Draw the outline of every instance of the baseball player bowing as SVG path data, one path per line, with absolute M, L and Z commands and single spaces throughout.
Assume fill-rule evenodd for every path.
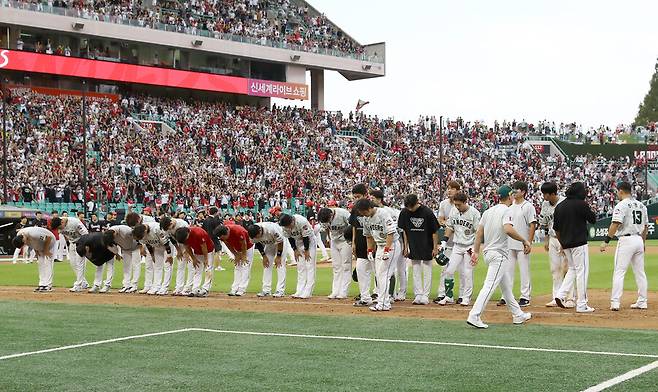
M 428 305 L 432 279 L 432 259 L 438 254 L 439 242 L 438 230 L 439 226 L 438 220 L 431 209 L 419 203 L 417 195 L 411 194 L 405 197 L 404 202 L 405 207 L 401 212 L 397 223 L 399 228 L 402 229 L 404 242 L 403 256 L 411 259 L 415 299 L 413 305 Z
M 453 247 L 449 262 L 442 272 L 445 283 L 445 297 L 437 304 L 441 305 L 454 304 L 453 292 L 454 286 L 454 275 L 456 271 L 464 274 L 464 287 L 460 303 L 463 306 L 469 306 L 473 288 L 473 269 L 470 263 L 475 235 L 480 219 L 480 214 L 478 210 L 472 207 L 467 204 L 467 197 L 465 193 L 459 192 L 453 198 L 454 207 L 451 212 L 446 222 L 446 228 L 445 235 L 442 241 L 441 248 L 445 247 L 448 239 L 452 238 L 453 242 Z M 466 268 L 463 267 L 467 264 Z
M 180 228 L 189 227 L 189 223 L 182 219 L 165 216 L 159 221 L 160 228 L 168 234 L 170 239 L 176 250 L 177 266 L 175 288 L 172 294 L 174 296 L 187 296 L 191 292 L 194 269 L 191 259 L 189 259 L 187 254 L 181 244 L 176 241 L 175 236 L 176 231 Z
M 133 238 L 132 231 L 133 229 L 126 225 L 115 225 L 103 233 L 103 241 L 108 246 L 116 245 L 120 248 L 123 262 L 123 276 L 122 287 L 118 293 L 132 293 L 136 292 L 140 275 L 141 267 L 140 260 L 142 254 L 146 254 L 146 249 Z
M 473 266 L 477 264 L 480 251 L 482 246 L 485 262 L 489 266 L 483 286 L 467 318 L 467 324 L 477 328 L 488 328 L 488 324 L 482 323 L 481 316 L 495 289 L 500 285 L 503 298 L 512 314 L 514 324 L 521 324 L 530 319 L 532 314 L 523 312 L 516 301 L 512 292 L 513 282 L 507 271 L 512 261 L 509 257 L 509 246 L 508 239 L 512 238 L 522 243 L 525 255 L 531 252 L 531 245 L 529 241 L 518 233 L 514 227 L 514 221 L 513 214 L 509 207 L 512 203 L 510 196 L 512 190 L 509 186 L 503 185 L 497 190 L 501 202 L 485 211 L 478 225 L 470 261 Z
M 399 256 L 401 252 L 399 241 L 399 236 L 395 222 L 388 212 L 381 208 L 376 207 L 369 199 L 362 199 L 357 201 L 354 207 L 357 213 L 362 216 L 366 217 L 363 228 L 363 233 L 367 240 L 368 246 L 368 259 L 374 260 L 378 295 L 378 303 L 368 309 L 375 311 L 388 311 L 392 308 L 389 292 L 390 278 L 393 274 L 395 270 L 393 263 Z
M 617 194 L 620 201 L 614 208 L 611 222 L 606 239 L 601 245 L 601 251 L 605 252 L 607 245 L 614 235 L 619 238 L 615 255 L 611 299 L 611 310 L 618 311 L 620 307 L 625 274 L 630 263 L 633 270 L 638 290 L 638 297 L 636 302 L 631 305 L 631 309 L 647 309 L 647 285 L 647 279 L 644 268 L 644 252 L 648 226 L 648 216 L 646 206 L 632 197 L 631 192 L 631 184 L 627 182 L 620 182 L 617 187 Z
M 272 295 L 272 273 L 275 266 L 277 273 L 277 286 L 273 296 L 278 298 L 285 296 L 286 272 L 285 260 L 282 258 L 288 241 L 285 239 L 283 231 L 277 223 L 271 222 L 261 222 L 250 226 L 247 230 L 250 238 L 255 244 L 256 249 L 260 252 L 264 269 L 262 281 L 262 290 L 256 295 L 259 297 L 266 297 Z
M 33 291 L 38 292 L 47 292 L 52 291 L 53 271 L 54 256 L 57 245 L 57 241 L 54 235 L 50 230 L 40 227 L 25 227 L 18 231 L 12 242 L 16 249 L 20 249 L 24 246 L 28 246 L 35 251 L 37 259 L 39 279 L 38 287 Z
M 192 289 L 187 297 L 207 297 L 212 285 L 214 270 L 213 266 L 214 254 L 215 249 L 213 240 L 210 236 L 202 227 L 184 227 L 177 229 L 175 236 L 178 243 L 183 245 L 187 254 L 192 261 L 194 271 Z M 203 288 L 201 285 L 205 270 L 205 279 L 203 283 Z
M 167 295 L 170 282 L 173 262 L 173 258 L 171 246 L 171 242 L 166 232 L 160 229 L 160 225 L 156 222 L 138 223 L 133 230 L 133 236 L 135 240 L 146 246 L 150 254 L 153 265 L 153 270 L 145 269 L 145 277 L 144 288 L 140 292 L 141 294 L 156 295 Z M 147 256 L 147 266 L 150 261 Z M 163 277 L 163 269 L 164 271 L 164 280 Z
M 331 294 L 327 297 L 330 299 L 343 299 L 347 298 L 349 286 L 352 279 L 352 246 L 345 241 L 344 232 L 349 225 L 350 212 L 342 208 L 322 208 L 318 213 L 318 220 L 329 234 L 332 259 L 333 278 Z
M 254 245 L 251 241 L 247 230 L 242 226 L 233 224 L 219 225 L 213 233 L 215 237 L 222 241 L 235 256 L 234 262 L 235 264 L 234 277 L 229 296 L 243 296 L 246 292 L 250 279 L 250 275 L 253 262 L 254 250 Z
M 542 204 L 539 219 L 539 226 L 544 229 L 546 235 L 544 247 L 548 254 L 553 281 L 552 298 L 557 297 L 557 293 L 561 286 L 564 279 L 568 279 L 570 283 L 574 281 L 573 272 L 566 276 L 568 269 L 567 260 L 553 228 L 554 213 L 556 206 L 562 202 L 566 198 L 557 194 L 558 190 L 557 185 L 552 182 L 547 182 L 541 185 L 541 190 L 544 200 Z M 556 307 L 557 305 L 554 299 L 545 305 L 548 307 Z M 565 306 L 572 308 L 576 305 L 570 298 Z M 570 294 L 574 289 L 567 289 Z
M 88 292 L 91 293 L 108 293 L 113 277 L 115 257 L 119 257 L 119 248 L 115 245 L 108 246 L 103 239 L 103 235 L 100 231 L 84 235 L 76 242 L 76 251 L 80 257 L 87 258 L 90 262 L 96 266 L 95 278 L 93 285 Z M 103 272 L 106 267 L 106 280 L 103 282 Z
M 88 230 L 80 220 L 76 218 L 64 217 L 60 218 L 56 217 L 51 220 L 51 230 L 58 230 L 59 234 L 64 236 L 65 240 L 72 244 L 68 248 L 68 258 L 71 266 L 76 276 L 76 279 L 73 286 L 70 290 L 72 292 L 79 292 L 89 287 L 88 283 L 85 277 L 85 266 L 86 266 L 84 257 L 80 257 L 76 250 L 76 246 L 75 245 L 82 235 L 88 234 Z
M 279 224 L 283 229 L 284 235 L 289 241 L 291 246 L 294 251 L 297 262 L 297 271 L 298 275 L 296 292 L 291 297 L 298 298 L 306 299 L 311 297 L 315 285 L 317 246 L 315 242 L 315 235 L 311 226 L 307 219 L 300 215 L 292 215 L 282 214 L 279 219 Z

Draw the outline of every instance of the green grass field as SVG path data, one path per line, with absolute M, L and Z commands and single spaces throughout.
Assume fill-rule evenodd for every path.
M 606 254 L 601 254 L 598 250 L 590 252 L 590 264 L 589 287 L 593 289 L 605 289 L 611 287 L 613 266 L 614 244 L 611 244 Z M 0 263 L 0 286 L 37 286 L 37 264 L 14 264 Z M 532 254 L 531 263 L 532 291 L 534 295 L 550 294 L 552 285 L 551 274 L 547 255 L 542 253 Z M 216 272 L 213 284 L 213 291 L 229 292 L 233 276 L 231 263 L 226 258 L 221 264 L 227 271 Z M 55 263 L 55 287 L 70 287 L 75 279 L 68 262 Z M 317 273 L 315 295 L 328 295 L 331 290 L 332 272 L 330 268 L 319 267 Z M 252 293 L 260 292 L 262 277 L 262 267 L 260 255 L 256 254 L 248 291 Z M 651 289 L 652 277 L 658 276 L 658 256 L 646 256 L 645 267 Z M 486 274 L 486 265 L 480 262 L 475 272 L 475 295 L 478 291 Z M 295 290 L 296 278 L 296 267 L 288 267 L 287 282 L 287 293 L 291 293 Z M 120 289 L 122 277 L 122 263 L 115 263 L 115 272 L 112 286 Z M 631 269 L 626 276 L 625 289 L 634 290 L 636 286 Z M 439 268 L 435 265 L 433 276 L 432 295 L 434 295 L 438 284 L 439 274 Z M 87 262 L 87 279 L 91 283 L 93 279 L 95 267 Z M 352 283 L 350 292 L 352 296 L 358 294 L 358 286 Z M 412 281 L 409 275 L 409 283 L 408 296 L 412 295 Z M 172 277 L 172 290 L 174 285 L 175 277 Z M 518 294 L 518 280 L 515 293 Z
M 381 389 L 407 391 L 578 391 L 657 360 L 652 358 L 532 351 L 517 351 L 479 347 L 441 346 L 415 343 L 317 339 L 305 337 L 258 336 L 197 331 L 189 331 L 0 360 L 0 390 L 5 391 L 261 391 L 369 391 Z M 461 322 L 362 317 L 338 317 L 199 310 L 4 302 L 0 301 L 0 356 L 114 338 L 194 327 L 218 330 L 394 339 L 555 349 L 599 351 L 642 354 L 658 354 L 658 341 L 654 332 L 589 328 L 497 325 L 486 331 L 469 329 Z M 654 391 L 658 382 L 658 372 L 653 371 L 619 385 L 617 391 Z
M 658 335 L 656 331 L 549 326 L 530 323 L 526 325 L 495 324 L 485 331 L 472 329 L 463 322 L 405 318 L 380 318 L 375 315 L 345 316 L 307 315 L 220 310 L 90 305 L 9 301 L 0 299 L 0 391 L 229 391 L 368 391 L 388 389 L 405 391 L 581 391 L 627 372 L 658 361 Z M 37 273 L 35 265 L 0 263 L 0 286 L 35 286 Z M 591 252 L 590 288 L 609 288 L 611 284 L 613 248 L 606 254 Z M 546 255 L 536 253 L 532 260 L 533 294 L 549 294 L 551 281 Z M 654 369 L 605 390 L 616 391 L 658 391 L 658 370 Z M 191 330 L 161 335 L 135 338 L 10 358 L 4 356 L 108 340 L 191 328 L 214 330 L 210 331 Z M 54 284 L 59 287 L 69 287 L 74 277 L 68 263 L 57 263 Z M 330 268 L 319 268 L 315 295 L 326 295 L 330 292 L 331 272 Z M 214 290 L 226 292 L 233 278 L 230 263 L 223 262 L 228 271 L 216 272 Z M 262 268 L 259 257 L 254 265 L 249 292 L 259 292 Z M 646 256 L 650 289 L 658 273 L 658 256 Z M 476 293 L 482 282 L 487 268 L 482 263 L 476 270 Z M 289 267 L 288 292 L 292 292 L 296 279 L 294 267 Z M 543 351 L 536 349 L 597 351 L 609 354 Z M 121 284 L 121 262 L 115 270 L 114 288 Z M 629 271 L 626 288 L 632 290 L 636 286 Z M 391 339 L 397 342 L 353 340 L 353 338 Z M 87 278 L 93 279 L 93 271 L 88 267 Z M 259 332 L 271 335 L 252 335 L 244 332 Z M 431 293 L 436 291 L 437 272 Z M 623 353 L 649 356 L 622 356 Z

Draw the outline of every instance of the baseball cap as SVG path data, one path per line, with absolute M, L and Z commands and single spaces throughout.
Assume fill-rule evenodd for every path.
M 143 213 L 151 213 L 152 211 L 153 210 L 149 207 L 145 207 L 144 209 L 143 207 Z
M 500 197 L 509 197 L 512 191 L 512 188 L 507 185 L 503 185 L 499 187 L 497 192 Z
M 328 206 L 332 206 L 333 207 L 337 206 L 337 204 L 336 200 L 332 200 L 334 199 L 330 200 L 329 200 L 327 204 Z

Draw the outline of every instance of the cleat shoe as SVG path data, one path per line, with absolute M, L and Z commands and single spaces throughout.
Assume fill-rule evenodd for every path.
M 234 291 L 230 291 L 230 292 L 226 294 L 229 296 L 236 296 L 236 292 Z
M 53 290 L 51 286 L 43 286 L 41 291 L 39 292 L 52 292 Z
M 554 300 L 557 306 L 560 308 L 566 309 L 565 301 L 561 298 L 556 297 Z
M 187 293 L 187 297 L 197 297 L 200 292 L 199 290 L 193 290 Z
M 129 287 L 126 291 L 126 293 L 134 293 L 138 291 L 137 287 L 136 286 L 133 286 Z
M 197 297 L 208 297 L 209 294 L 207 290 L 205 289 L 201 289 L 194 295 Z
M 496 306 L 504 306 L 506 305 L 506 301 L 505 300 L 501 298 L 497 303 Z
M 170 294 L 173 296 L 181 296 L 181 291 L 177 290 L 175 290 Z
M 71 292 L 81 292 L 84 290 L 79 287 L 81 286 L 74 286 L 68 290 Z
M 518 316 L 513 316 L 513 324 L 520 325 L 518 324 L 522 324 L 525 322 L 531 319 L 532 316 L 531 313 L 524 312 L 522 315 Z
M 373 302 L 371 301 L 359 300 L 354 303 L 353 306 L 358 307 L 368 307 L 372 306 Z
M 586 305 L 585 307 L 578 308 L 576 309 L 576 313 L 592 313 L 596 310 L 595 309 L 591 307 Z
M 375 301 L 378 299 L 378 295 L 377 293 L 373 293 L 371 296 L 372 300 Z
M 380 304 L 379 304 L 369 307 L 369 310 L 374 311 L 382 311 L 384 310 L 382 305 Z
M 39 286 L 32 291 L 34 292 L 41 292 L 43 290 L 44 286 Z
M 282 291 L 278 291 L 273 294 L 274 299 L 275 298 L 281 298 L 285 296 L 285 293 Z
M 110 286 L 106 285 L 104 285 L 99 291 L 99 293 L 106 293 L 110 292 Z
M 125 286 L 123 287 L 117 292 L 122 293 L 126 293 L 129 288 L 130 287 L 125 287 Z
M 156 294 L 156 295 L 161 296 L 165 296 L 169 294 L 169 291 L 166 289 L 160 289 Z
M 421 302 L 420 300 L 421 305 L 429 305 L 430 301 L 429 302 L 429 297 L 427 296 L 421 296 Z
M 354 297 L 354 301 L 359 301 L 361 298 L 360 294 Z
M 574 301 L 572 300 L 567 300 L 567 301 L 563 303 L 565 307 L 565 308 L 572 309 L 576 307 L 576 305 Z
M 458 304 L 465 307 L 470 305 L 470 300 L 463 300 Z
M 416 296 L 412 302 L 412 305 L 422 305 L 421 300 L 421 296 Z
M 241 291 L 237 291 L 235 294 L 235 296 L 236 296 L 240 297 L 245 295 L 245 292 L 240 290 Z
M 159 290 L 155 288 L 152 288 L 148 290 L 146 294 L 149 295 L 156 295 Z
M 433 301 L 433 303 L 437 304 L 445 298 L 445 296 L 440 296 L 436 298 Z
M 267 297 L 271 295 L 271 293 L 269 292 L 262 291 L 258 293 L 257 292 L 257 297 Z
M 90 287 L 88 283 L 86 282 L 85 282 L 80 286 L 83 290 L 85 289 L 89 289 Z
M 456 302 L 456 304 L 461 305 L 463 301 L 463 298 L 458 298 Z
M 546 304 L 545 306 L 548 307 L 557 307 L 557 304 L 555 300 L 552 300 L 552 301 Z
M 396 295 L 395 293 L 394 299 L 393 297 L 394 302 L 404 302 L 406 299 L 406 295 L 402 293 L 397 293 Z
M 631 309 L 644 310 L 648 309 L 648 306 L 646 302 L 644 303 L 637 302 L 630 305 L 630 307 Z
M 447 305 L 451 305 L 455 303 L 455 300 L 452 298 L 448 297 L 444 297 L 441 301 L 438 302 L 438 305 L 443 306 Z
M 520 307 L 526 307 L 530 305 L 530 301 L 529 300 L 524 298 L 520 298 L 518 303 Z
M 619 311 L 620 309 L 619 305 L 612 304 L 610 307 L 610 310 L 613 311 Z
M 482 322 L 480 318 L 473 317 L 469 316 L 466 321 L 467 324 L 473 327 L 480 329 L 487 329 L 488 325 Z
M 334 294 L 330 294 L 328 297 L 327 295 L 327 299 L 335 299 L 338 297 Z
M 194 295 L 190 295 L 191 293 L 190 291 L 186 290 L 182 290 L 179 295 L 182 296 L 189 297 Z
M 146 294 L 150 291 L 150 287 L 146 287 L 138 292 L 140 293 L 138 294 Z
M 89 292 L 87 293 L 99 293 L 100 291 L 100 287 L 96 285 L 95 285 L 87 291 Z

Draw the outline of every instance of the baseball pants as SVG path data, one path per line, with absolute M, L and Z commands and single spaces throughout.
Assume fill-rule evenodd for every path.
M 557 295 L 565 279 L 568 278 L 571 285 L 567 292 L 567 298 L 573 298 L 573 289 L 574 273 L 568 274 L 568 263 L 558 239 L 554 237 L 549 237 L 549 248 L 548 253 L 549 259 L 553 282 L 553 288 L 552 290 L 553 298 L 557 298 Z
M 191 261 L 187 255 L 182 252 L 178 252 L 177 258 L 175 291 L 180 293 L 184 291 L 188 292 L 192 289 L 194 276 L 194 267 Z
M 315 286 L 316 264 L 316 260 L 317 256 L 315 239 L 311 236 L 309 246 L 309 254 L 310 258 L 306 259 L 303 255 L 297 260 L 297 288 L 296 293 L 292 296 L 303 298 L 311 298 Z M 302 239 L 299 239 L 298 244 L 302 243 Z
M 122 249 L 123 271 L 123 275 L 122 286 L 128 288 L 133 287 L 137 288 L 139 277 L 141 270 L 140 259 L 141 257 L 139 248 L 132 250 L 126 250 Z
M 514 316 L 521 316 L 523 312 L 514 297 L 512 290 L 513 282 L 507 272 L 510 268 L 508 264 L 512 264 L 512 261 L 502 254 L 495 251 L 489 251 L 484 254 L 484 260 L 488 267 L 487 274 L 483 286 L 478 295 L 473 307 L 469 313 L 469 317 L 480 318 L 484 311 L 487 304 L 490 300 L 494 291 L 499 285 L 502 292 L 502 297 L 505 301 L 507 307 Z
M 59 234 L 59 238 L 57 242 L 57 248 L 56 252 L 55 257 L 57 260 L 61 260 L 63 261 L 66 257 L 68 248 L 67 243 L 67 242 L 63 234 Z
M 275 292 L 281 294 L 285 293 L 286 275 L 286 265 L 285 260 L 282 256 L 280 266 L 275 266 L 274 263 L 278 248 L 278 244 L 269 244 L 264 247 L 265 252 L 264 252 L 269 262 L 268 266 L 264 268 L 262 282 L 262 293 L 272 293 L 272 279 L 273 269 L 276 268 L 277 274 L 277 284 Z M 285 240 L 284 242 L 284 253 L 285 251 Z
M 420 297 L 425 300 L 429 301 L 432 279 L 432 260 L 411 260 L 412 270 L 413 275 L 414 295 L 416 298 Z
M 315 233 L 317 245 L 321 252 L 324 260 L 329 259 L 329 255 L 327 251 L 326 247 L 322 239 L 321 235 L 319 231 L 315 232 Z M 332 252 L 332 256 L 333 258 L 333 254 Z
M 85 277 L 86 259 L 78 255 L 76 251 L 76 247 L 74 243 L 72 243 L 68 250 L 68 256 L 69 262 L 73 271 L 75 275 L 76 279 L 73 286 L 80 288 L 84 288 L 88 287 L 88 283 Z
M 352 249 L 351 245 L 344 241 L 335 241 L 331 240 L 331 246 L 332 266 L 333 274 L 332 289 L 330 297 L 343 298 L 347 298 L 349 286 L 352 279 Z
M 193 268 L 192 292 L 199 292 L 202 288 L 209 292 L 212 286 L 212 282 L 214 274 L 213 260 L 214 258 L 214 252 L 209 252 L 205 258 L 204 255 L 194 255 L 199 264 L 198 266 Z M 203 281 L 203 287 L 202 284 L 202 279 Z
M 100 287 L 107 286 L 108 288 L 112 286 L 111 285 L 114 273 L 114 265 L 115 259 L 113 258 L 100 266 L 96 266 L 95 276 L 93 285 Z M 106 270 L 106 279 L 107 280 L 103 281 L 103 271 Z
M 445 297 L 445 277 L 443 272 L 447 266 L 439 266 L 441 270 L 439 280 L 439 284 L 437 293 L 437 297 L 442 298 L 440 297 Z M 463 293 L 465 285 L 465 282 L 464 278 L 467 271 L 468 266 L 464 265 L 459 275 L 459 298 L 463 297 Z M 452 247 L 448 247 L 443 252 L 446 257 L 450 260 L 452 253 Z
M 18 256 L 22 253 L 24 262 L 27 263 L 31 262 L 32 260 L 36 258 L 36 252 L 32 249 L 26 245 L 21 248 L 16 248 L 14 252 L 12 260 L 14 264 L 18 261 Z
M 531 298 L 531 289 L 530 266 L 530 255 L 523 252 L 523 250 L 515 250 L 509 249 L 509 258 L 511 262 L 508 266 L 509 268 L 507 272 L 509 275 L 512 282 L 514 281 L 516 266 L 518 263 L 520 276 L 520 299 L 525 299 L 529 301 Z
M 615 256 L 611 298 L 611 305 L 619 308 L 623 290 L 624 278 L 629 265 L 632 267 L 638 291 L 637 305 L 644 305 L 647 303 L 648 289 L 648 285 L 644 267 L 644 243 L 642 239 L 638 234 L 631 236 L 624 236 L 620 237 L 617 245 Z
M 575 276 L 576 296 L 576 305 L 577 309 L 584 309 L 588 306 L 587 291 L 587 286 L 589 270 L 588 245 L 586 244 L 581 246 L 564 250 L 568 263 L 569 270 L 559 290 L 556 298 L 564 299 L 567 295 L 572 286 L 570 282 L 571 276 Z
M 395 299 L 401 300 L 406 299 L 407 287 L 408 281 L 408 277 L 407 258 L 403 256 L 401 251 L 402 247 L 402 244 L 397 244 L 396 248 L 400 250 L 397 255 L 397 257 L 393 261 L 395 267 L 396 281 L 398 285 L 398 289 L 395 295 Z
M 39 282 L 38 286 L 52 287 L 53 278 L 54 274 L 54 261 L 53 256 L 55 255 L 56 247 L 56 243 L 52 242 L 48 251 L 52 256 L 46 256 L 42 254 L 37 257 L 37 261 L 39 278 Z
M 231 288 L 231 292 L 236 293 L 240 292 L 245 293 L 247 289 L 250 279 L 250 275 L 253 262 L 254 252 L 254 245 L 246 251 L 246 262 L 239 265 L 235 265 L 233 282 Z
M 152 254 L 151 254 L 153 262 L 151 263 L 152 267 L 152 280 L 149 291 L 154 292 L 152 291 L 158 292 L 162 288 L 168 288 L 168 282 L 163 282 L 163 272 L 165 272 L 165 264 L 169 265 L 169 279 L 171 276 L 171 264 L 165 262 L 166 255 L 165 247 L 157 246 L 153 247 Z M 147 258 L 145 270 L 149 263 L 149 258 Z M 145 275 L 148 279 L 148 270 Z M 167 285 L 163 287 L 163 283 L 167 283 Z M 146 282 L 145 285 L 146 288 Z
M 356 258 L 356 268 L 361 301 L 370 302 L 372 301 L 371 290 L 371 278 L 375 270 L 374 262 L 366 258 Z
M 377 246 L 375 257 L 375 271 L 377 284 L 378 304 L 385 308 L 391 306 L 391 298 L 389 294 L 390 278 L 394 275 L 395 269 L 394 262 L 400 257 L 401 251 L 399 244 L 394 243 L 389 251 L 389 257 L 386 261 L 382 259 L 384 251 L 384 246 Z
M 454 294 L 452 292 L 454 285 L 454 275 L 458 270 L 463 278 L 460 282 L 460 292 L 459 297 L 466 303 L 470 303 L 473 289 L 473 268 L 470 263 L 470 256 L 468 252 L 471 247 L 465 247 L 455 244 L 452 250 L 449 263 L 444 269 L 442 273 L 446 288 L 446 297 L 454 298 Z

